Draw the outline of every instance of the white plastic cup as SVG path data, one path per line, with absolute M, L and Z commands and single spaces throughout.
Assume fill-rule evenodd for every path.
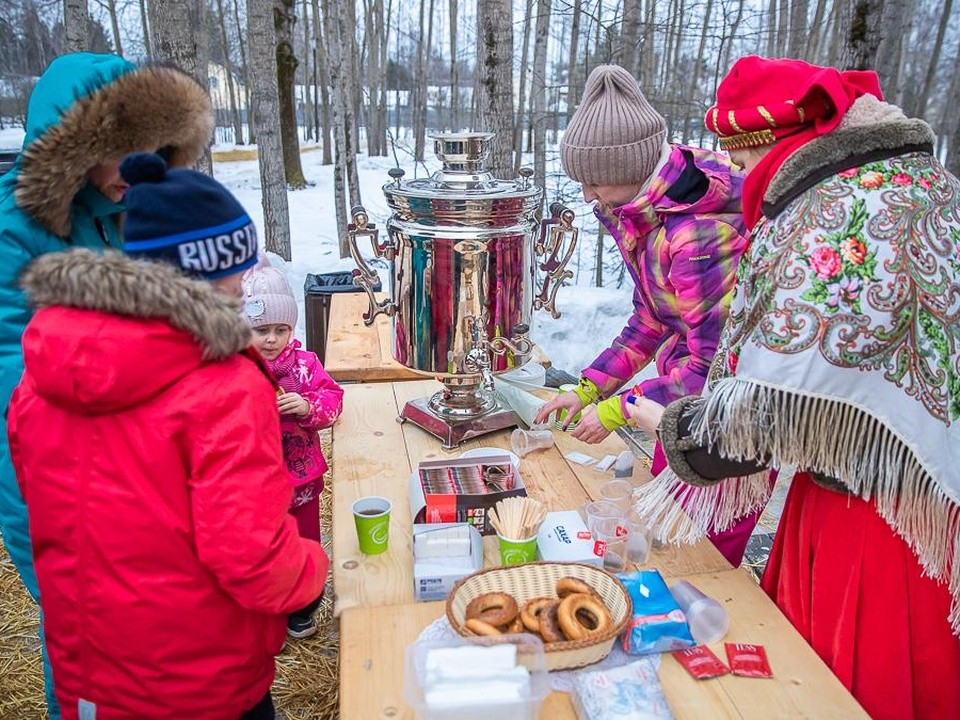
M 596 526 L 599 521 L 606 518 L 615 518 L 622 521 L 624 515 L 617 506 L 609 501 L 600 500 L 586 503 L 583 508 L 584 519 L 588 529 L 593 533 L 596 533 Z
M 629 530 L 625 525 L 622 517 L 608 517 L 599 520 L 596 524 L 595 536 L 598 541 L 602 541 L 605 545 L 605 550 L 603 558 L 603 568 L 610 572 L 622 572 L 626 571 L 628 547 Z
M 545 450 L 551 448 L 554 443 L 553 431 L 544 429 L 530 430 L 524 430 L 519 428 L 514 430 L 511 436 L 511 445 L 514 453 L 520 457 L 523 457 L 532 452 L 539 450 Z
M 619 480 L 616 479 L 608 481 L 601 486 L 600 491 L 600 495 L 601 499 L 612 503 L 617 506 L 624 515 L 631 511 L 633 503 L 633 487 L 631 483 L 625 480 Z
M 628 530 L 627 558 L 629 562 L 642 566 L 648 562 L 651 548 L 651 534 L 649 524 L 635 511 L 629 513 L 625 519 Z
M 729 627 L 729 616 L 720 603 L 703 593 L 688 581 L 678 581 L 670 587 L 670 591 L 685 614 L 694 640 L 699 644 L 713 643 L 722 639 L 726 634 Z

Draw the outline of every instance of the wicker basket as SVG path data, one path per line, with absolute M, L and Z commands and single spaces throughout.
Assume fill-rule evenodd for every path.
M 626 626 L 632 616 L 632 603 L 628 592 L 622 583 L 613 575 L 592 565 L 554 562 L 535 562 L 516 566 L 489 568 L 465 577 L 456 583 L 446 601 L 446 615 L 454 630 L 464 636 L 471 634 L 464 628 L 466 607 L 476 597 L 489 592 L 503 592 L 513 596 L 519 606 L 536 597 L 556 595 L 555 586 L 559 579 L 569 576 L 581 579 L 595 589 L 610 611 L 614 621 L 612 629 L 586 640 L 557 642 L 544 644 L 547 670 L 556 670 L 582 667 L 598 662 L 608 655 L 617 637 Z

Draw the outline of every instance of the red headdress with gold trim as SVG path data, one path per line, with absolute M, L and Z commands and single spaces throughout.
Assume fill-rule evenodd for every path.
M 840 71 L 834 68 L 817 66 L 798 60 L 786 59 L 767 59 L 756 56 L 747 56 L 738 60 L 718 86 L 716 103 L 706 112 L 705 126 L 718 136 L 722 149 L 731 150 L 777 144 L 748 176 L 744 191 L 744 215 L 751 227 L 759 217 L 763 193 L 773 174 L 787 156 L 803 144 L 834 129 L 856 99 L 865 94 L 871 94 L 882 100 L 878 77 L 874 71 Z

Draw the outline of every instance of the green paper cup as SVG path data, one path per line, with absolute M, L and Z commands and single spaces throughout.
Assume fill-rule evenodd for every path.
M 369 496 L 358 499 L 354 502 L 352 507 L 360 550 L 363 554 L 370 555 L 380 554 L 388 550 L 388 544 L 391 503 L 388 499 L 377 496 Z
M 498 533 L 498 539 L 500 552 L 501 562 L 503 566 L 517 565 L 532 562 L 536 559 L 537 545 L 537 537 L 533 536 L 524 540 L 517 540 L 504 537 Z

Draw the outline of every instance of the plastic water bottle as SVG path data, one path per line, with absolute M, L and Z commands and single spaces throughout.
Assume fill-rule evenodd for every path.
M 688 581 L 679 581 L 670 587 L 671 592 L 685 614 L 694 640 L 699 644 L 716 642 L 720 640 L 726 635 L 729 625 L 729 618 L 727 613 L 720 603 L 704 594 Z

